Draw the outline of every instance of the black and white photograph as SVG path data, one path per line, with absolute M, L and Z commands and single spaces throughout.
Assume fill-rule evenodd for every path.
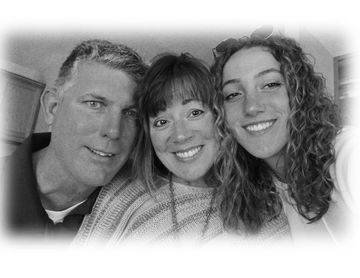
M 358 92 L 359 39 L 355 35 L 355 14 L 343 15 L 344 7 L 327 13 L 325 3 L 313 10 L 310 1 L 296 12 L 304 16 L 287 17 L 297 8 L 276 9 L 283 1 L 264 4 L 261 14 L 252 4 L 250 9 L 240 3 L 218 3 L 205 15 L 207 2 L 201 2 L 193 11 L 191 2 L 177 3 L 151 13 L 156 1 L 133 6 L 95 4 L 91 16 L 83 6 L 54 8 L 54 14 L 62 12 L 64 17 L 51 18 L 51 13 L 26 13 L 22 21 L 6 17 L 1 31 L 0 96 L 1 242 L 5 247 L 6 276 L 36 275 L 29 270 L 44 265 L 41 277 L 48 277 L 52 271 L 60 269 L 56 276 L 84 276 L 132 275 L 132 268 L 140 276 L 213 276 L 239 275 L 280 277 L 354 276 L 354 252 L 359 246 L 360 191 L 358 186 L 360 158 L 360 96 Z M 276 11 L 284 16 L 279 18 L 265 11 Z M 323 16 L 323 20 L 314 20 L 314 15 Z

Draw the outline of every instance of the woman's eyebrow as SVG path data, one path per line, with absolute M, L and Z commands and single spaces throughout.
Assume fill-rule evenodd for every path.
M 223 83 L 222 88 L 223 90 L 225 86 L 229 84 L 236 84 L 240 83 L 240 79 L 238 78 L 233 78 L 235 79 L 230 79 Z
M 275 68 L 270 68 L 265 70 L 264 70 L 256 74 L 255 77 L 256 78 L 260 77 L 269 73 L 274 72 L 281 74 L 281 71 Z M 222 88 L 223 90 L 225 86 L 229 84 L 239 84 L 241 82 L 240 79 L 241 78 L 233 78 L 235 79 L 230 79 L 223 83 Z
M 269 73 L 273 72 L 280 73 L 281 75 L 281 71 L 275 68 L 270 68 L 265 70 L 264 70 L 260 72 L 255 75 L 256 79 L 258 77 L 260 77 Z
M 198 99 L 190 98 L 188 99 L 186 99 L 182 101 L 182 105 L 185 105 L 190 102 L 194 101 L 198 101 Z

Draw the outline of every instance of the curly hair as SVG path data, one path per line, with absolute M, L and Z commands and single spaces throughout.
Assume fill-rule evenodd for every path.
M 340 128 L 338 112 L 337 108 L 326 92 L 325 81 L 322 75 L 314 72 L 314 68 L 308 57 L 295 40 L 282 36 L 273 36 L 267 39 L 255 38 L 242 38 L 229 44 L 216 58 L 211 70 L 214 77 L 219 104 L 223 105 L 222 87 L 224 66 L 232 55 L 241 49 L 246 49 L 254 47 L 261 47 L 270 52 L 279 63 L 281 72 L 284 77 L 289 99 L 290 114 L 287 124 L 289 136 L 284 156 L 285 160 L 285 179 L 288 186 L 287 191 L 292 200 L 292 205 L 296 207 L 298 212 L 311 223 L 320 219 L 328 210 L 331 200 L 331 194 L 334 188 L 329 168 L 335 161 L 333 142 Z M 230 129 L 225 122 L 226 139 L 222 141 L 222 150 L 219 159 L 227 162 L 222 164 L 230 168 L 226 169 L 220 168 L 218 174 L 222 177 L 221 195 L 222 193 L 221 208 L 225 227 L 229 229 L 237 229 L 243 227 L 249 231 L 258 231 L 264 222 L 277 216 L 281 212 L 282 204 L 274 182 L 274 172 L 264 161 L 249 154 L 231 135 Z
M 150 136 L 149 118 L 154 116 L 168 107 L 174 99 L 195 99 L 201 101 L 203 105 L 207 106 L 213 114 L 215 127 L 217 122 L 219 122 L 219 108 L 213 100 L 216 94 L 212 76 L 209 70 L 202 61 L 195 58 L 187 53 L 179 55 L 164 53 L 155 57 L 141 84 L 137 89 L 135 95 L 138 111 L 140 111 L 139 119 L 141 127 L 138 141 L 135 150 L 133 173 L 134 178 L 143 182 L 150 193 L 154 192 L 161 184 L 162 178 L 169 178 L 170 172 L 161 162 L 157 157 L 153 148 Z M 218 184 L 211 168 L 205 177 L 205 181 Z M 219 131 L 216 134 L 220 140 L 221 135 Z

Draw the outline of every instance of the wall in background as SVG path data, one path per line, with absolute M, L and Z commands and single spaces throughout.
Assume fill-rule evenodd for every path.
M 205 32 L 198 31 L 193 33 L 185 32 L 136 32 L 108 33 L 58 34 L 16 35 L 10 36 L 6 44 L 6 60 L 37 73 L 37 81 L 43 82 L 50 86 L 52 85 L 55 79 L 62 62 L 66 59 L 72 49 L 80 42 L 87 39 L 92 38 L 106 39 L 112 41 L 125 44 L 135 49 L 143 56 L 146 61 L 150 60 L 157 54 L 165 52 L 173 52 L 177 53 L 188 52 L 201 59 L 210 65 L 213 59 L 211 49 L 217 45 L 221 40 L 231 37 L 239 38 L 245 35 L 249 35 L 253 29 L 245 28 L 244 29 L 222 30 L 215 32 L 203 31 Z M 347 53 L 347 47 L 343 39 L 331 32 L 331 36 L 326 34 L 326 31 L 319 32 L 303 28 L 296 28 L 288 29 L 281 27 L 276 27 L 285 34 L 298 40 L 303 49 L 314 57 L 316 71 L 323 73 L 326 79 L 328 91 L 330 95 L 334 96 L 334 77 L 333 58 L 337 55 Z M 47 131 L 47 125 L 44 120 L 43 113 L 40 109 L 37 121 L 35 127 L 35 132 L 42 132 Z

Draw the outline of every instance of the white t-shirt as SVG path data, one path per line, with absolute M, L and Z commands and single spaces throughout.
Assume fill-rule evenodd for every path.
M 46 212 L 50 219 L 52 220 L 54 224 L 62 223 L 65 217 L 73 210 L 80 205 L 86 201 L 87 200 L 85 200 L 78 203 L 64 210 L 60 211 L 56 211 L 45 209 Z
M 289 198 L 284 191 L 281 192 L 285 213 L 288 218 L 291 232 L 294 243 L 312 243 L 314 240 L 325 243 L 330 242 L 340 243 L 351 242 L 356 235 L 357 227 L 356 227 L 359 217 L 360 191 L 359 187 L 360 177 L 360 130 L 354 127 L 345 127 L 337 136 L 334 143 L 335 155 L 335 163 L 331 165 L 330 172 L 334 182 L 335 188 L 332 194 L 332 200 L 329 209 L 323 217 L 318 221 L 308 224 L 306 219 L 301 216 L 289 202 Z M 277 181 L 278 187 L 283 189 L 287 186 Z

